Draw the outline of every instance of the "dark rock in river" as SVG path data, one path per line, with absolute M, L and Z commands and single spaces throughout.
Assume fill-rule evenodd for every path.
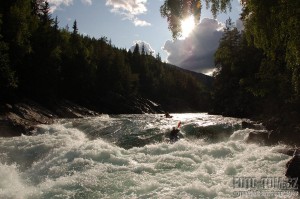
M 285 149 L 280 149 L 276 151 L 278 152 L 289 156 L 293 156 L 295 154 L 300 154 L 300 149 L 298 148 L 283 148 Z
M 263 131 L 256 131 L 250 132 L 246 140 L 247 143 L 254 143 L 265 144 L 269 144 L 269 138 L 271 133 L 267 131 L 261 130 Z
M 286 167 L 286 171 L 285 176 L 289 178 L 290 182 L 293 187 L 294 188 L 298 190 L 299 193 L 300 191 L 300 180 L 299 182 L 300 174 L 300 158 L 299 154 L 296 154 L 287 162 Z
M 243 129 L 249 128 L 250 129 L 260 130 L 264 130 L 264 126 L 263 126 L 260 124 L 255 123 L 253 122 L 243 121 L 242 124 L 241 123 Z
M 299 178 L 300 176 L 300 156 L 298 155 L 294 155 L 287 163 L 286 165 L 287 171 L 285 175 L 287 176 L 285 177 L 287 177 L 296 178 L 294 177 Z
M 272 143 L 275 144 L 279 142 L 289 145 L 294 146 L 294 145 L 299 146 L 300 144 L 300 116 L 298 113 L 294 112 L 286 112 L 284 113 L 283 113 L 279 116 L 274 116 L 264 122 L 264 126 L 268 129 L 272 130 L 272 133 L 269 138 Z

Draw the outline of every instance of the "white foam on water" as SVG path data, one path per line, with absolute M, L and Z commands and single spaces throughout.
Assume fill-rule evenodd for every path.
M 33 190 L 31 188 L 27 187 L 26 182 L 22 177 L 22 175 L 19 171 L 16 165 L 8 165 L 0 163 L 0 198 L 10 199 L 21 198 L 26 198 L 30 195 Z
M 253 144 L 247 144 L 245 141 L 250 129 L 237 130 L 225 141 L 214 143 L 209 143 L 202 139 L 189 140 L 184 139 L 172 144 L 164 142 L 149 144 L 142 147 L 135 147 L 127 150 L 105 140 L 101 138 L 89 139 L 86 135 L 86 129 L 92 130 L 91 127 L 82 128 L 85 122 L 78 123 L 79 128 L 74 128 L 74 120 L 64 120 L 52 125 L 41 125 L 35 136 L 25 136 L 14 138 L 0 138 L 0 180 L 0 198 L 24 199 L 53 198 L 229 198 L 238 197 L 233 195 L 234 190 L 233 183 L 233 177 L 254 177 L 258 179 L 265 177 L 284 177 L 285 165 L 290 157 L 276 152 L 285 146 L 266 147 Z M 100 120 L 109 123 L 110 118 L 85 120 L 99 127 L 104 123 L 99 124 Z M 187 122 L 188 118 L 178 114 L 176 118 Z M 205 121 L 206 124 L 212 125 L 215 121 Z M 266 196 L 260 196 L 256 198 L 275 198 Z M 226 118 L 226 122 L 235 120 Z M 112 119 L 115 123 L 119 119 Z M 205 118 L 201 120 L 210 120 Z

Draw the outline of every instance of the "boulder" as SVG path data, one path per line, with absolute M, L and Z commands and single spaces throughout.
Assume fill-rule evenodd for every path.
M 288 177 L 292 184 L 292 185 L 296 186 L 293 188 L 297 188 L 299 193 L 300 189 L 300 181 L 297 179 L 300 179 L 300 154 L 296 154 L 287 162 L 286 167 L 286 171 L 285 176 Z M 294 185 L 295 181 L 297 184 L 297 186 Z
M 285 148 L 277 150 L 277 152 L 290 156 L 292 156 L 296 153 L 296 154 L 300 154 L 300 149 L 298 148 Z M 295 151 L 296 149 L 296 152 Z
M 271 132 L 263 130 L 259 131 L 254 131 L 250 132 L 246 140 L 247 143 L 254 143 L 265 144 L 269 144 L 270 142 L 269 138 L 271 133 Z

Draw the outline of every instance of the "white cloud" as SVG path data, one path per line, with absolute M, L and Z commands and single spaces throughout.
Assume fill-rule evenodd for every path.
M 51 7 L 51 12 L 53 12 L 61 6 L 61 5 L 68 6 L 72 5 L 73 1 L 74 0 L 48 0 L 49 3 Z
M 48 0 L 49 3 L 53 5 L 60 6 L 62 4 L 68 6 L 72 4 L 73 2 L 73 0 Z
M 152 25 L 148 22 L 140 19 L 136 16 L 147 13 L 147 6 L 146 8 L 147 0 L 106 0 L 106 6 L 112 7 L 111 8 L 111 12 L 117 13 L 123 16 L 123 19 L 132 21 L 135 26 L 150 26 Z M 58 9 L 62 6 L 68 6 L 72 5 L 74 0 L 48 0 L 51 6 L 51 12 L 53 12 L 57 9 Z M 82 3 L 86 5 L 92 5 L 93 0 L 81 0 Z
M 154 55 L 155 53 L 155 52 L 152 48 L 150 44 L 144 41 L 138 40 L 139 41 L 134 41 L 133 43 L 134 45 L 130 47 L 129 51 L 130 50 L 132 52 L 134 51 L 136 44 L 138 44 L 140 53 L 142 52 L 142 47 L 144 44 L 146 54 L 150 55 L 150 54 Z
M 134 21 L 134 25 L 137 26 L 151 26 L 151 24 L 143 20 L 141 20 L 137 18 L 135 18 Z
M 73 0 L 48 0 L 49 3 L 51 7 L 51 10 L 52 12 L 59 8 L 63 5 L 64 6 L 69 6 L 73 4 Z M 82 3 L 86 5 L 92 5 L 92 0 L 81 0 Z
M 136 26 L 149 26 L 152 25 L 148 22 L 138 19 L 137 16 L 141 14 L 145 14 L 147 12 L 147 8 L 146 6 L 147 0 L 106 0 L 106 5 L 112 7 L 111 11 L 119 14 L 124 16 L 124 20 L 125 19 L 131 20 L 134 24 Z
M 217 49 L 219 45 L 219 41 L 223 34 L 223 29 L 224 25 L 213 19 L 204 18 L 201 23 L 196 26 L 193 33 L 190 34 L 190 36 L 182 40 L 168 41 L 164 44 L 163 50 L 167 51 L 168 55 L 167 61 L 171 64 L 173 64 L 183 68 L 197 72 L 208 73 L 214 69 L 214 54 Z
M 92 0 L 81 0 L 82 3 L 88 5 L 92 5 Z
M 124 11 L 129 13 L 133 15 L 136 15 L 144 13 L 148 10 L 147 9 L 145 5 L 147 2 L 147 0 L 106 0 L 106 5 L 111 6 L 112 6 L 114 11 L 119 12 L 124 12 Z

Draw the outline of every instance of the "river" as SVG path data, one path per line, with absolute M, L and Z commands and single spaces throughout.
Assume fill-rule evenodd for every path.
M 246 120 L 198 113 L 196 114 L 172 114 L 174 118 L 166 118 L 159 114 L 123 115 L 104 115 L 97 117 L 78 119 L 61 119 L 50 125 L 39 125 L 33 136 L 25 136 L 10 138 L 0 138 L 0 198 L 6 199 L 77 198 L 194 198 L 290 198 L 296 197 L 297 193 L 291 189 L 290 183 L 286 188 L 285 165 L 290 157 L 277 152 L 287 146 L 282 145 L 272 146 L 265 146 L 246 142 L 247 137 L 250 132 L 263 127 L 252 129 L 243 129 L 241 123 Z M 180 132 L 183 138 L 174 143 L 170 143 L 167 134 L 174 127 L 181 121 Z

